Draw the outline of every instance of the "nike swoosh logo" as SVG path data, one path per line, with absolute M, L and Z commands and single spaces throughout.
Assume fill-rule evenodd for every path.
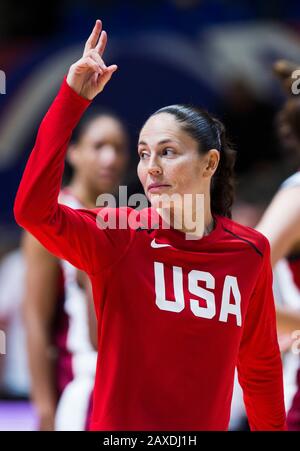
M 151 242 L 151 246 L 152 248 L 156 248 L 171 247 L 171 245 L 169 244 L 157 243 L 154 238 Z

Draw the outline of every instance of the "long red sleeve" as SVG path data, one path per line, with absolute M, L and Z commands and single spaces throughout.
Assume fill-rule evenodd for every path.
M 27 164 L 15 200 L 14 212 L 17 223 L 31 233 L 51 252 L 61 258 L 65 259 L 78 268 L 92 274 L 113 263 L 128 245 L 129 238 L 129 232 L 124 230 L 110 230 L 109 236 L 105 230 L 100 230 L 97 226 L 97 214 L 100 209 L 86 210 L 76 210 L 66 206 L 58 204 L 58 197 L 61 185 L 64 168 L 64 159 L 72 132 L 84 112 L 91 102 L 80 96 L 68 86 L 65 78 L 58 94 L 45 116 L 40 126 L 34 147 Z M 126 208 L 117 210 L 118 214 L 122 213 L 126 214 Z
M 270 247 L 267 239 L 262 268 L 253 294 L 250 300 L 245 322 L 244 330 L 238 357 L 238 371 L 239 381 L 242 387 L 246 409 L 251 430 L 286 430 L 283 390 L 282 366 L 276 331 L 276 319 L 272 287 L 272 271 L 270 261 Z

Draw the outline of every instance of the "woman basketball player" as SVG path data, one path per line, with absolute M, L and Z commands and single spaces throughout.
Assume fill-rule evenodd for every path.
M 26 167 L 15 201 L 15 216 L 18 223 L 33 234 L 48 250 L 86 272 L 91 280 L 98 325 L 98 353 L 91 430 L 226 430 L 228 426 L 235 368 L 237 366 L 251 428 L 255 430 L 285 430 L 281 361 L 277 339 L 269 245 L 264 235 L 229 220 L 232 201 L 232 153 L 227 145 L 222 124 L 204 111 L 179 105 L 163 108 L 149 118 L 140 132 L 138 150 L 140 158 L 138 174 L 151 206 L 138 212 L 127 207 L 74 210 L 57 202 L 67 145 L 73 129 L 94 97 L 101 92 L 117 69 L 116 65 L 106 66 L 102 59 L 107 37 L 98 20 L 87 42 L 82 58 L 72 65 L 58 95 L 46 115 L 39 130 L 35 146 Z M 189 212 L 197 218 L 199 199 L 204 199 L 203 214 L 194 227 L 181 222 L 182 210 L 168 200 L 172 194 L 184 200 L 189 194 Z

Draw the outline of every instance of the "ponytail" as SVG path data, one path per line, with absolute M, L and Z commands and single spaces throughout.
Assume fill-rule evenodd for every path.
M 234 165 L 235 165 L 236 153 L 232 148 L 226 136 L 225 128 L 222 122 L 215 118 L 212 118 L 218 130 L 220 141 L 220 159 L 218 167 L 212 178 L 211 185 L 211 207 L 213 213 L 231 218 L 231 211 L 234 200 L 235 190 Z

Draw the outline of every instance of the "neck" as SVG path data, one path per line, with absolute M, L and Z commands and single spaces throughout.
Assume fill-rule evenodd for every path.
M 208 234 L 211 233 L 214 228 L 214 219 L 211 211 L 210 200 L 209 196 L 204 198 L 204 203 L 194 202 L 186 206 L 188 207 L 183 210 L 180 205 L 180 208 L 158 208 L 157 210 L 165 222 L 169 224 L 174 228 L 186 234 L 195 239 L 199 239 Z M 197 204 L 198 208 L 195 208 Z
M 85 208 L 96 208 L 96 202 L 97 198 L 100 193 L 95 193 L 91 191 L 88 187 L 86 183 L 85 183 L 79 178 L 75 176 L 72 180 L 68 187 L 72 193 L 80 202 Z

